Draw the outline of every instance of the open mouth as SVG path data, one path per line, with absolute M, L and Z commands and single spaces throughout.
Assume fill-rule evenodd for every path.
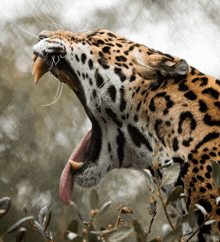
M 74 83 L 74 82 L 69 75 L 64 72 L 63 70 L 56 68 L 53 67 L 53 62 L 56 62 L 53 60 L 49 62 L 51 62 L 50 66 L 47 61 L 43 58 L 39 56 L 35 53 L 32 59 L 34 63 L 32 74 L 35 76 L 34 83 L 38 83 L 38 82 L 43 75 L 49 71 L 50 71 L 62 82 L 67 83 L 70 87 L 70 88 L 75 90 L 75 92 L 78 92 L 78 88 Z M 62 62 L 62 60 L 59 60 L 59 62 Z M 61 64 L 62 66 L 62 63 Z
M 90 143 L 92 134 L 91 129 L 83 139 L 80 143 L 75 149 L 69 159 L 62 173 L 60 181 L 60 195 L 63 202 L 67 204 L 71 204 L 72 191 L 74 186 L 74 180 L 73 178 L 75 174 L 81 170 L 84 159 L 84 156 L 88 147 Z M 34 64 L 33 68 L 32 73 L 35 77 L 34 82 L 38 83 L 40 79 L 43 75 L 49 71 L 54 75 L 62 82 L 67 83 L 75 92 L 77 95 L 78 87 L 74 83 L 70 75 L 66 74 L 63 70 L 57 68 L 57 66 L 51 65 L 50 61 L 46 60 L 40 56 L 36 53 L 34 53 L 33 60 Z

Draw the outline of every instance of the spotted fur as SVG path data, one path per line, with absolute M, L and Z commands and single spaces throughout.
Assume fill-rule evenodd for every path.
M 192 206 L 197 203 L 205 207 L 208 213 L 212 213 L 219 190 L 213 186 L 211 160 L 220 161 L 220 99 L 219 95 L 220 83 L 218 79 L 204 74 L 194 68 L 189 66 L 185 60 L 166 54 L 128 40 L 116 34 L 106 30 L 97 30 L 88 32 L 76 34 L 65 31 L 58 31 L 54 32 L 44 31 L 39 35 L 40 41 L 34 48 L 34 52 L 45 59 L 51 67 L 50 71 L 57 77 L 56 69 L 60 69 L 65 72 L 70 78 L 67 83 L 80 99 L 92 123 L 92 140 L 84 156 L 84 165 L 82 169 L 76 176 L 76 181 L 82 186 L 92 186 L 98 183 L 103 176 L 110 170 L 116 167 L 131 167 L 142 169 L 151 166 L 151 159 L 155 144 L 159 141 L 162 145 L 162 150 L 160 160 L 162 164 L 171 159 L 181 164 L 180 181 L 182 180 L 187 198 L 187 207 Z M 217 226 L 220 230 L 220 206 L 211 217 L 218 221 Z M 57 64 L 52 64 L 52 57 L 57 60 Z

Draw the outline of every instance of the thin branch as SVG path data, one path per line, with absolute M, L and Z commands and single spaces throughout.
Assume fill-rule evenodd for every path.
M 119 209 L 119 213 L 116 224 L 115 223 L 115 227 L 116 229 L 119 223 L 120 223 L 122 210 L 123 210 L 123 205 L 120 205 Z
M 157 167 L 159 163 L 157 163 L 157 164 L 153 166 L 155 179 L 156 184 L 158 189 L 158 193 L 156 193 L 157 195 L 160 199 L 165 212 L 166 217 L 172 229 L 174 230 L 174 227 L 170 219 L 166 209 L 167 205 L 166 204 L 163 200 L 162 195 L 160 190 L 160 186 L 157 178 L 157 172 L 156 174 Z
M 153 223 L 155 218 L 154 218 L 157 213 L 156 210 L 152 217 L 149 228 L 148 232 L 145 232 L 146 236 L 146 239 L 149 234 L 150 234 Z

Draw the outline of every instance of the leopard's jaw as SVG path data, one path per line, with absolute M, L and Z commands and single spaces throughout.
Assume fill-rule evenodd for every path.
M 112 85 L 110 80 L 112 73 L 110 72 L 104 75 L 94 68 L 91 68 L 91 65 L 96 66 L 95 62 L 89 64 L 89 62 L 92 58 L 92 54 L 88 51 L 86 46 L 80 46 L 85 49 L 83 50 L 88 52 L 86 57 L 89 67 L 78 67 L 79 63 L 83 57 L 80 54 L 77 59 L 77 53 L 73 54 L 70 52 L 65 42 L 55 40 L 55 44 L 46 41 L 48 39 L 44 39 L 34 46 L 34 59 L 35 64 L 33 68 L 33 74 L 35 74 L 35 82 L 37 83 L 42 75 L 40 73 L 46 73 L 47 69 L 60 79 L 59 80 L 67 83 L 71 89 L 73 89 L 81 101 L 92 123 L 92 127 L 91 142 L 88 144 L 87 151 L 83 159 L 86 167 L 82 167 L 74 177 L 75 180 L 79 185 L 88 187 L 96 185 L 109 170 L 118 167 L 129 167 L 144 168 L 150 158 L 150 153 L 143 151 L 141 156 L 133 149 L 129 145 L 129 140 L 124 139 L 128 134 L 127 128 L 124 127 L 122 117 L 116 120 L 114 116 L 115 114 L 112 110 L 118 109 L 117 103 L 125 97 L 123 97 L 124 83 L 117 83 L 118 87 L 121 91 L 121 95 L 113 97 L 114 93 L 109 94 L 111 91 Z M 57 63 L 57 66 L 53 64 L 53 54 L 52 49 L 58 50 L 57 42 L 63 46 L 59 50 L 59 55 L 63 56 L 59 59 L 64 63 Z M 96 93 L 93 85 L 92 87 L 91 82 L 92 82 L 98 87 L 98 91 Z M 128 113 L 130 108 L 128 105 L 123 111 Z M 109 101 L 115 98 L 116 102 L 111 104 Z M 87 86 L 89 82 L 91 87 L 88 90 Z M 86 73 L 89 78 L 85 79 Z

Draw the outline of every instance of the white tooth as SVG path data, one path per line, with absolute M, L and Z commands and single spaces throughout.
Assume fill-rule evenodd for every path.
M 78 162 L 70 160 L 67 162 L 69 162 L 74 171 L 82 164 L 84 164 L 82 162 Z
M 35 61 L 32 72 L 33 75 L 35 75 L 38 69 L 40 69 L 48 65 L 47 64 L 45 61 L 43 61 L 45 60 L 40 57 L 38 57 Z M 33 58 L 35 58 L 34 56 Z
M 38 56 L 39 55 L 34 54 L 32 58 L 33 62 L 35 62 L 37 60 Z
M 45 60 L 40 57 L 39 57 L 36 55 L 34 55 L 32 59 L 33 59 L 34 63 L 35 62 L 33 67 L 32 74 L 35 75 L 34 83 L 37 83 L 43 75 L 47 72 L 49 67 L 46 62 Z

